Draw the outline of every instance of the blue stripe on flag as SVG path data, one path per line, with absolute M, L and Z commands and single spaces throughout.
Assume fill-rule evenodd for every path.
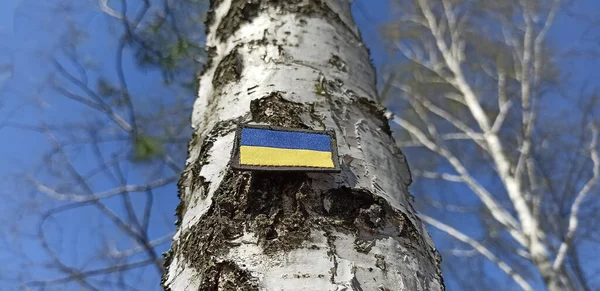
M 326 134 L 322 134 L 287 131 L 278 131 L 266 129 L 248 128 L 243 128 L 241 136 L 241 146 L 254 146 L 278 148 L 291 149 L 301 149 L 331 152 L 330 136 Z

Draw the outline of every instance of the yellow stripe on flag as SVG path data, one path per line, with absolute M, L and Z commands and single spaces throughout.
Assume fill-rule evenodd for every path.
M 334 168 L 331 152 L 297 149 L 287 149 L 251 146 L 240 146 L 240 164 L 245 165 L 268 166 L 281 166 L 304 167 Z

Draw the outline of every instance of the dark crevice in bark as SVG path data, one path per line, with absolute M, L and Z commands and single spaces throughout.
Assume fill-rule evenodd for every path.
M 270 8 L 274 8 L 283 13 L 291 13 L 299 16 L 303 15 L 315 17 L 316 16 L 329 19 L 343 26 L 360 40 L 361 40 L 360 34 L 357 35 L 353 30 L 344 23 L 337 13 L 336 13 L 326 4 L 320 0 L 232 0 L 230 8 L 227 14 L 219 24 L 216 33 L 221 41 L 224 41 L 238 30 L 242 24 L 251 22 L 260 12 Z
M 353 100 L 363 108 L 373 117 L 377 118 L 379 122 L 380 129 L 389 136 L 392 137 L 392 132 L 388 120 L 385 116 L 386 108 L 383 106 L 369 99 L 362 97 L 358 97 Z
M 217 54 L 216 51 L 216 47 L 212 46 L 209 46 L 205 48 L 205 50 L 207 54 L 207 60 L 205 64 L 203 65 L 202 69 L 199 74 L 200 77 L 204 75 L 207 71 L 209 69 L 213 66 L 214 60 Z
M 337 69 L 342 72 L 347 72 L 347 66 L 345 62 L 337 55 L 332 55 L 328 62 L 329 64 Z
M 175 225 L 176 227 L 178 230 L 181 225 L 182 220 L 185 213 L 186 205 L 183 192 L 184 186 L 183 187 L 183 182 L 187 173 L 184 171 L 177 184 L 178 191 L 177 195 L 179 199 L 180 203 L 176 206 L 175 213 L 176 218 Z
M 178 192 L 177 190 L 177 195 L 180 201 L 175 211 L 177 219 L 175 223 L 176 227 L 179 228 L 186 206 L 185 204 L 183 194 L 184 196 L 184 186 L 183 186 L 187 172 L 189 168 L 189 165 L 186 165 L 186 169 L 181 175 L 180 179 L 178 181 L 177 186 Z M 188 144 L 187 155 L 189 158 L 190 154 L 190 149 L 197 148 L 200 138 L 196 132 L 194 131 Z
M 216 67 L 212 82 L 215 92 L 219 92 L 224 85 L 231 82 L 235 82 L 240 80 L 242 72 L 244 67 L 243 60 L 241 56 L 238 52 L 238 50 L 241 45 L 239 45 L 232 49 L 230 53 L 224 57 L 222 59 Z
M 360 283 L 356 277 L 354 277 L 351 281 L 351 287 L 353 291 L 364 291 Z
M 210 271 L 208 266 L 212 266 L 229 251 L 231 247 L 246 243 L 239 240 L 245 230 L 255 233 L 258 239 L 257 243 L 263 248 L 265 254 L 299 248 L 309 237 L 312 230 L 318 229 L 329 233 L 333 231 L 352 233 L 356 236 L 359 243 L 391 236 L 402 241 L 404 245 L 426 256 L 431 255 L 425 243 L 408 218 L 396 211 L 384 200 L 364 190 L 345 188 L 333 189 L 324 193 L 313 191 L 310 179 L 303 173 L 240 173 L 229 171 L 213 197 L 213 203 L 202 219 L 202 223 L 194 225 L 181 234 L 178 244 L 178 252 L 188 264 L 204 276 Z M 331 250 L 334 238 L 329 238 Z
M 179 252 L 189 265 L 195 268 L 201 274 L 206 274 L 208 265 L 215 264 L 215 259 L 225 254 L 232 246 L 241 244 L 236 240 L 242 236 L 244 228 L 257 234 L 260 245 L 264 247 L 266 252 L 282 250 L 288 250 L 298 247 L 308 236 L 310 232 L 310 225 L 306 223 L 308 216 L 302 205 L 298 201 L 304 194 L 310 191 L 306 176 L 301 173 L 269 174 L 265 173 L 236 173 L 231 171 L 226 174 L 220 188 L 214 193 L 211 207 L 203 217 L 201 223 L 192 226 L 181 235 L 179 242 Z
M 402 239 L 406 246 L 418 251 L 426 251 L 426 244 L 422 237 L 410 220 L 407 216 L 391 207 L 383 198 L 376 196 L 365 190 L 347 188 L 343 188 L 333 189 L 323 195 L 323 206 L 325 211 L 324 215 L 333 218 L 336 222 L 337 229 L 343 228 L 356 234 L 355 249 L 360 252 L 369 253 L 371 247 L 374 240 L 391 236 Z
M 387 268 L 387 263 L 386 265 L 385 257 L 382 255 L 377 254 L 375 255 L 376 261 L 376 267 L 377 267 L 383 271 L 386 272 Z
M 200 176 L 200 172 L 203 165 L 207 163 L 209 156 L 209 151 L 212 147 L 214 142 L 216 139 L 234 131 L 243 118 L 223 121 L 217 123 L 209 133 L 206 139 L 202 141 L 196 132 L 193 133 L 188 148 L 188 156 L 190 156 L 190 149 L 200 147 L 199 143 L 202 142 L 200 153 L 194 163 L 187 165 L 178 182 L 178 195 L 180 202 L 176 208 L 176 215 L 177 219 L 175 225 L 179 228 L 181 224 L 183 217 L 191 199 L 193 198 L 197 199 L 206 197 L 210 183 Z M 195 190 L 202 188 L 198 197 L 184 197 L 184 191 L 186 187 L 190 188 L 189 193 L 196 193 Z
M 329 232 L 331 231 L 325 231 L 325 235 L 327 239 L 328 250 L 327 253 L 328 257 L 330 258 L 333 263 L 333 265 L 331 269 L 330 270 L 330 282 L 334 284 L 335 284 L 335 278 L 337 274 L 337 270 L 338 266 L 337 258 L 336 247 L 334 243 L 335 241 L 335 237 Z
M 258 280 L 251 275 L 250 272 L 244 270 L 238 267 L 234 262 L 229 261 L 225 261 L 214 264 L 207 269 L 203 280 L 202 281 L 199 291 L 255 291 L 259 290 L 258 285 Z
M 165 291 L 171 291 L 171 290 L 166 284 L 166 282 L 168 278 L 169 269 L 175 254 L 177 247 L 176 242 L 173 242 L 173 243 L 168 251 L 163 253 L 162 255 L 164 259 L 163 261 L 164 271 L 161 277 L 161 280 L 160 285 L 163 289 Z
M 247 23 L 252 21 L 259 13 L 261 4 L 261 0 L 232 0 L 228 12 L 219 24 L 216 31 L 216 35 L 218 35 L 220 40 L 223 41 L 236 32 L 243 23 Z
M 441 266 L 443 259 L 442 257 L 437 250 L 434 250 L 435 261 L 436 265 L 436 274 L 439 280 L 439 282 L 441 286 L 441 290 L 439 291 L 445 291 L 445 285 Z
M 209 8 L 206 15 L 205 26 L 205 35 L 209 35 L 210 30 L 212 25 L 214 24 L 215 18 L 215 12 L 216 8 L 222 4 L 223 0 L 211 0 L 209 1 L 210 3 Z
M 368 209 L 374 206 L 381 208 L 380 206 L 376 204 L 377 200 L 375 197 L 366 191 L 352 189 L 343 187 L 344 188 L 333 189 L 324 194 L 323 201 L 324 212 L 329 216 L 334 218 L 339 221 L 343 221 L 346 226 L 352 226 L 356 224 L 370 228 L 377 228 L 378 226 L 373 221 L 378 223 L 384 213 L 381 212 L 377 213 L 377 217 L 370 217 Z
M 313 119 L 311 115 L 314 110 L 313 104 L 305 104 L 293 102 L 284 99 L 281 92 L 276 91 L 262 98 L 251 101 L 250 112 L 252 117 L 252 121 L 261 123 L 265 123 L 276 126 L 307 129 L 311 128 L 302 120 L 308 120 Z

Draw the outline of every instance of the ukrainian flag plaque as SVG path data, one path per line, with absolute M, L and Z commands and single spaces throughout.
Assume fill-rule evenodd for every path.
M 317 172 L 340 172 L 334 131 L 322 131 L 286 128 L 261 125 L 243 125 L 238 128 L 232 158 L 232 168 L 240 170 L 267 171 L 294 171 Z

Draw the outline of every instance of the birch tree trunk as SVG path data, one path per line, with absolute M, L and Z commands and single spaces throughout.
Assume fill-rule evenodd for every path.
M 375 71 L 351 15 L 349 2 L 344 0 L 212 0 L 207 21 L 207 42 L 209 60 L 199 81 L 200 87 L 192 118 L 194 133 L 189 145 L 187 165 L 179 184 L 178 231 L 165 261 L 167 269 L 162 285 L 167 290 L 444 290 L 439 264 L 441 260 L 410 203 L 407 188 L 412 179 L 404 156 L 394 145 L 383 108 L 376 104 Z M 336 130 L 342 170 L 341 174 L 234 172 L 228 167 L 236 126 L 245 122 L 299 128 Z

